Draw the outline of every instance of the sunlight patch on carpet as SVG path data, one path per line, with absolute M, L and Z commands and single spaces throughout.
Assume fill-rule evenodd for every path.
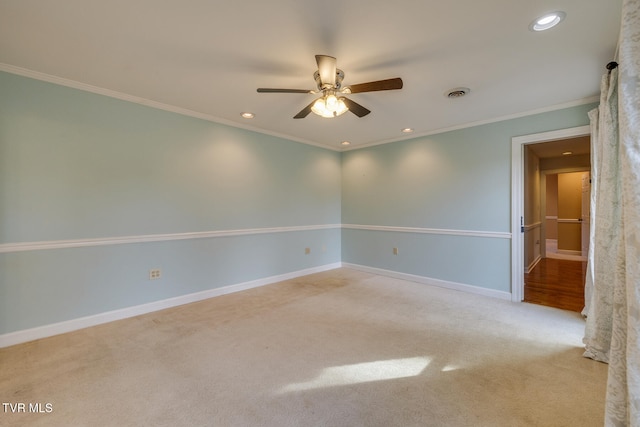
M 329 367 L 322 370 L 318 376 L 309 381 L 289 384 L 279 391 L 284 393 L 330 387 L 356 384 L 395 379 L 411 377 L 419 375 L 430 363 L 430 358 L 424 357 L 415 357 L 411 358 L 396 359 L 362 363 L 333 367 Z

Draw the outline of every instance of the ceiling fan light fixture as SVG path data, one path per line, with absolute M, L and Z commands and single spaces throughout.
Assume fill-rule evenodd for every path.
M 282 93 L 321 94 L 320 98 L 313 101 L 295 115 L 293 119 L 302 119 L 308 116 L 311 112 L 325 118 L 331 118 L 339 116 L 349 111 L 360 118 L 367 116 L 371 111 L 349 98 L 340 95 L 347 94 L 401 89 L 404 85 L 400 77 L 357 84 L 342 89 L 342 81 L 345 73 L 336 67 L 336 58 L 328 55 L 316 55 L 318 70 L 314 72 L 314 80 L 316 81 L 318 90 L 266 88 L 257 88 L 258 93 Z
M 328 94 L 316 100 L 311 108 L 311 111 L 320 116 L 326 118 L 331 118 L 339 116 L 343 114 L 349 110 L 344 101 L 342 97 L 338 98 L 333 94 Z
M 549 13 L 535 19 L 529 26 L 529 30 L 536 32 L 544 31 L 556 26 L 565 19 L 567 13 L 560 11 Z

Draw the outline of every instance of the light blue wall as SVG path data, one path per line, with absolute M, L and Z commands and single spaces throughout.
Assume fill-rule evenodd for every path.
M 260 134 L 5 73 L 0 73 L 0 244 L 246 229 L 340 224 L 341 165 L 339 153 Z M 339 228 L 243 236 L 6 253 L 0 254 L 0 334 L 15 331 L 200 291 L 334 263 L 341 261 Z M 162 280 L 148 281 L 148 270 L 162 268 Z M 304 255 L 304 247 L 312 247 L 311 254 Z
M 342 157 L 342 223 L 375 226 L 411 227 L 463 231 L 510 232 L 511 174 L 511 137 L 585 125 L 588 121 L 587 113 L 594 105 L 590 104 L 567 109 L 458 130 L 400 142 L 345 152 Z M 344 229 L 342 235 L 342 258 L 345 262 L 502 291 L 510 293 L 510 240 L 497 237 L 484 237 Z M 392 247 L 399 247 L 399 255 L 393 255 Z
M 278 227 L 349 224 L 480 231 L 505 233 L 510 231 L 510 149 L 513 136 L 586 125 L 588 105 L 389 144 L 340 153 L 0 72 L 0 246 L 20 243 Z M 330 228 L 240 236 L 0 253 L 0 334 L 12 332 L 201 291 L 339 262 L 351 263 L 508 292 L 510 288 L 510 239 L 499 238 Z M 148 270 L 162 268 L 162 280 L 148 281 Z M 304 255 L 304 247 L 312 247 L 312 254 Z M 398 256 L 391 254 L 394 246 L 401 250 Z
M 0 227 L 0 243 L 137 235 L 333 223 L 340 223 L 340 161 L 339 153 L 89 93 L 0 72 L 0 201 L 2 208 Z

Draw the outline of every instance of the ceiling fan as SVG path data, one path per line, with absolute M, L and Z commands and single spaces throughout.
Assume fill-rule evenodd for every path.
M 342 95 L 367 92 L 401 89 L 403 85 L 401 77 L 358 84 L 342 87 L 342 81 L 344 77 L 344 72 L 336 67 L 336 57 L 324 55 L 315 55 L 318 69 L 314 74 L 314 78 L 317 84 L 317 90 L 293 89 L 258 88 L 257 93 L 294 93 L 321 94 L 321 97 L 315 100 L 295 115 L 294 119 L 304 118 L 311 112 L 327 118 L 336 117 L 346 112 L 350 111 L 359 117 L 363 117 L 370 113 L 370 110 Z

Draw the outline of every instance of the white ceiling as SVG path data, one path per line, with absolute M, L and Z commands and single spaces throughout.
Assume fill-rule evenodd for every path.
M 549 158 L 563 157 L 563 153 L 570 152 L 572 156 L 586 155 L 590 154 L 590 136 L 583 136 L 579 137 L 565 139 L 541 143 L 529 144 L 525 146 L 535 153 L 540 159 Z
M 0 0 L 0 70 L 23 74 L 180 111 L 217 121 L 339 150 L 341 141 L 348 140 L 353 148 L 408 138 L 399 131 L 407 126 L 416 129 L 410 137 L 595 100 L 606 63 L 612 60 L 616 49 L 622 0 L 460 0 L 456 1 L 408 0 L 393 1 L 363 0 L 246 0 L 242 1 L 202 0 Z M 362 119 L 350 113 L 329 120 L 311 114 L 305 119 L 293 120 L 293 116 L 314 99 L 309 94 L 257 94 L 256 87 L 314 89 L 315 54 L 334 55 L 345 74 L 343 86 L 401 76 L 405 88 L 395 91 L 354 94 L 349 96 L 373 112 Z M 527 29 L 532 19 L 554 10 L 566 11 L 566 20 L 547 32 L 535 33 Z M 449 99 L 443 94 L 458 86 L 472 88 L 465 98 Z M 240 118 L 243 111 L 256 113 L 253 120 Z

